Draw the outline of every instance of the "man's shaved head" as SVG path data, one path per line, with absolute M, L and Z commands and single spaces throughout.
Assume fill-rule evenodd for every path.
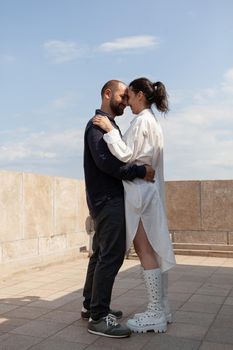
M 121 81 L 117 80 L 108 80 L 110 81 L 106 82 L 101 91 L 101 97 L 103 98 L 105 90 L 108 89 L 110 89 L 114 94 L 114 91 L 118 88 L 119 84 L 124 84 L 124 85 L 126 84 Z

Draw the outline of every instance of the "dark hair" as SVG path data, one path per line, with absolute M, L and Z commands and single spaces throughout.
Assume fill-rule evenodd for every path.
M 101 90 L 101 97 L 103 98 L 105 90 L 107 89 L 111 89 L 113 92 L 117 87 L 119 83 L 125 84 L 124 83 L 118 80 L 109 80 L 109 81 L 105 83 Z
M 136 94 L 140 91 L 142 91 L 143 92 L 150 107 L 153 104 L 155 104 L 157 109 L 161 112 L 165 113 L 169 111 L 168 102 L 168 96 L 166 90 L 166 89 L 163 83 L 159 81 L 155 83 L 151 82 L 149 79 L 145 78 L 140 78 L 133 80 L 129 85 L 129 86 Z

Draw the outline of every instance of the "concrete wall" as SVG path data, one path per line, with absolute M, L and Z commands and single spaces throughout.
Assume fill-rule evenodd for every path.
M 166 195 L 167 211 L 169 223 L 169 228 L 172 235 L 172 239 L 174 243 L 197 243 L 227 245 L 233 245 L 233 180 L 219 180 L 215 181 L 172 181 L 166 183 Z
M 0 270 L 3 274 L 22 269 L 25 267 L 42 265 L 54 262 L 57 260 L 69 259 L 78 255 L 83 248 L 88 246 L 88 236 L 85 230 L 85 220 L 88 215 L 88 211 L 86 206 L 84 185 L 83 181 L 64 178 L 44 176 L 33 174 L 0 171 Z
M 57 261 L 73 258 L 78 256 L 82 250 L 89 247 L 89 237 L 86 232 L 85 223 L 88 213 L 85 197 L 84 181 L 57 177 L 43 176 L 34 174 L 0 171 L 0 272 L 4 274 L 33 266 L 39 266 Z M 166 183 L 166 198 L 169 227 L 174 244 L 185 243 L 216 244 L 228 246 L 233 245 L 233 179 L 224 181 L 172 181 Z

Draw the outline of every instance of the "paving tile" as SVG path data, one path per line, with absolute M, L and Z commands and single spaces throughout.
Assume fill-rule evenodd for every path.
M 215 315 L 215 314 L 196 312 L 176 311 L 176 312 L 173 317 L 174 318 L 174 322 L 179 323 L 183 323 L 196 325 L 203 326 L 209 326 L 213 322 Z
M 126 349 L 147 350 L 194 350 L 198 349 L 203 350 L 233 350 L 233 321 L 233 259 L 200 257 L 178 256 L 178 264 L 169 273 L 169 300 L 173 313 L 174 323 L 169 325 L 167 333 L 163 334 L 148 333 L 144 334 L 133 334 L 129 339 L 112 339 L 89 334 L 87 330 L 87 322 L 80 319 L 80 311 L 82 304 L 82 290 L 85 278 L 88 259 L 80 259 L 57 265 L 48 266 L 41 269 L 34 269 L 28 273 L 22 273 L 7 279 L 0 281 L 0 308 L 3 312 L 0 319 L 0 350 L 22 350 L 30 348 L 32 350 L 70 350 L 77 349 L 100 350 L 122 350 Z M 141 276 L 139 260 L 126 260 L 123 265 L 116 279 L 114 286 L 111 307 L 120 309 L 124 312 L 123 323 L 136 312 L 143 311 L 147 305 L 146 291 Z M 22 340 L 14 343 L 10 339 L 19 339 Z M 1 345 L 6 341 L 4 347 Z
M 129 289 L 125 288 L 114 288 L 112 294 L 112 300 L 113 300 L 119 296 L 126 294 L 129 290 L 130 291 Z
M 189 300 L 190 304 L 192 302 L 198 302 L 196 303 L 200 302 L 200 303 L 213 304 L 220 305 L 225 301 L 225 297 L 223 296 L 215 296 L 199 294 L 194 294 Z
M 84 299 L 80 298 L 78 299 L 73 301 L 57 308 L 57 310 L 64 311 L 78 312 L 76 313 L 79 315 L 80 315 L 80 311 L 82 306 L 83 300 Z
M 143 349 L 144 350 L 195 350 L 199 349 L 200 343 L 199 341 L 195 340 L 187 339 L 180 337 L 179 338 L 171 335 L 170 335 L 166 334 L 158 334 L 153 337 L 146 345 Z
M 197 340 L 201 340 L 204 336 L 206 333 L 208 329 L 208 326 L 203 326 L 191 324 L 183 323 L 174 323 L 168 327 L 167 335 L 168 334 L 176 337 L 187 338 Z
M 87 320 L 83 320 L 81 317 L 81 316 L 78 317 L 80 318 L 72 323 L 73 326 L 84 327 L 86 330 L 87 328 Z
M 224 305 L 232 305 L 233 307 L 233 296 L 232 296 L 230 297 L 229 297 L 225 300 Z
M 142 280 L 140 279 L 128 279 L 130 280 L 125 279 L 121 279 L 117 281 L 116 280 L 115 284 L 117 287 L 118 288 L 124 288 L 128 289 L 133 288 L 137 286 L 142 283 Z
M 44 321 L 42 321 L 34 320 L 29 322 L 22 326 L 16 328 L 12 331 L 10 333 L 26 335 L 29 335 L 42 338 L 46 338 L 56 333 L 67 326 L 67 325 L 68 324 L 42 320 Z
M 88 350 L 119 350 L 119 349 L 115 343 L 113 339 L 113 343 L 109 346 L 110 345 L 104 346 L 100 346 L 90 345 L 85 348 L 85 350 L 87 349 Z
M 227 321 L 233 324 L 233 305 L 223 305 L 219 312 L 218 313 L 216 319 L 216 321 L 219 320 Z
M 211 304 L 196 302 L 192 302 L 188 301 L 179 309 L 182 311 L 189 311 L 200 312 L 213 313 L 217 313 L 221 306 L 222 305 L 216 304 Z
M 177 292 L 190 293 L 188 292 L 194 293 L 202 284 L 201 282 L 181 281 L 178 280 L 170 286 L 169 290 L 171 291 L 169 292 Z
M 227 283 L 227 285 L 229 285 L 233 287 L 233 276 L 229 276 L 229 274 L 215 274 L 208 279 L 208 280 L 210 283 L 214 283 L 219 285 L 223 285 L 223 284 Z
M 9 294 L 6 298 L 2 299 L 0 299 L 0 304 L 7 304 L 11 305 L 20 306 L 27 305 L 34 301 L 38 300 L 38 297 L 33 294 L 33 295 L 23 293 L 21 296 L 20 294 L 11 298 L 9 298 Z
M 199 273 L 185 273 L 187 274 L 183 274 L 179 279 L 179 283 L 184 282 L 194 282 L 201 283 L 201 284 L 205 282 L 205 281 L 208 276 L 207 274 L 207 277 L 204 273 L 204 275 L 200 275 Z
M 4 317 L 9 318 L 24 318 L 33 320 L 44 314 L 48 312 L 48 309 L 44 308 L 37 308 L 29 306 L 21 306 L 23 307 L 18 307 L 15 309 L 11 311 L 4 314 Z
M 224 316 L 226 317 L 217 317 L 214 322 L 213 321 L 212 327 L 217 328 L 226 328 L 226 329 L 228 328 L 230 332 L 233 332 L 233 326 L 232 317 L 228 317 Z
M 64 291 L 57 293 L 53 294 L 48 297 L 47 296 L 47 300 L 51 301 L 55 301 L 60 302 L 60 306 L 75 300 L 79 299 L 82 295 L 82 293 L 80 292 L 69 292 Z
M 98 337 L 99 336 L 88 333 L 87 328 L 70 325 L 65 328 L 52 337 L 50 338 L 57 341 L 61 340 L 64 341 L 73 342 L 77 343 L 92 344 Z
M 169 290 L 168 294 L 169 298 L 170 301 L 174 300 L 175 301 L 181 301 L 185 302 L 190 299 L 190 298 L 192 295 L 192 293 L 181 293 L 183 292 L 177 293 L 173 292 L 172 294 Z
M 25 350 L 29 349 L 32 345 L 39 343 L 42 339 L 35 337 L 20 335 L 14 334 L 11 334 L 0 337 L 0 349 L 3 350 Z
M 205 338 L 206 341 L 220 343 L 233 345 L 233 332 L 231 328 L 221 327 L 217 327 L 213 325 L 209 330 Z
M 124 295 L 119 297 L 114 300 L 114 305 L 116 306 L 123 305 L 127 305 L 132 304 L 132 298 L 128 297 L 128 295 L 126 294 Z M 142 297 L 133 297 L 133 302 L 134 306 L 140 305 L 145 302 L 147 302 L 147 297 L 146 294 L 142 300 Z
M 233 267 L 233 259 L 231 258 L 227 258 L 229 259 L 226 259 L 224 263 L 221 265 L 224 267 Z
M 48 319 L 63 323 L 71 324 L 72 323 L 80 318 L 80 314 L 79 314 L 76 312 L 69 312 L 57 310 L 55 310 L 45 314 L 38 318 L 40 321 Z
M 176 300 L 170 300 L 170 308 L 174 311 L 181 309 L 185 302 L 184 301 Z
M 17 308 L 17 305 L 7 304 L 1 303 L 0 306 L 0 315 L 5 313 L 11 310 L 13 310 Z
M 55 301 L 51 301 L 42 299 L 40 299 L 35 301 L 31 303 L 30 302 L 30 307 L 42 309 L 47 309 L 47 311 L 48 313 L 48 310 L 55 309 L 58 307 Z
M 147 300 L 147 293 L 145 288 L 141 289 L 131 289 L 127 291 L 127 294 L 125 291 L 124 296 L 126 296 L 128 298 L 135 298 L 137 299 L 144 298 L 142 299 Z M 116 300 L 118 300 L 117 298 Z
M 49 340 L 42 341 L 42 342 L 29 349 L 32 350 L 82 350 L 86 348 L 86 344 L 82 344 L 70 342 L 67 342 L 59 340 L 53 340 L 49 339 Z
M 18 318 L 14 318 L 10 319 L 1 317 L 0 320 L 0 332 L 9 332 L 14 329 L 27 323 L 31 320 L 23 318 L 22 319 Z
M 214 284 L 208 283 L 206 283 L 196 291 L 197 294 L 210 295 L 222 296 L 226 296 L 228 295 L 231 288 L 232 287 L 221 286 Z
M 150 340 L 152 338 L 156 336 L 157 335 L 153 332 L 154 333 L 140 334 L 135 334 L 133 333 L 130 338 L 117 339 L 113 339 L 105 337 L 99 337 L 92 345 L 92 347 L 102 348 L 110 350 L 110 349 L 115 350 L 113 349 L 122 350 L 137 350 L 146 349 L 146 345 Z
M 208 342 L 203 342 L 199 349 L 200 350 L 233 350 L 233 345 L 228 344 L 224 344 Z

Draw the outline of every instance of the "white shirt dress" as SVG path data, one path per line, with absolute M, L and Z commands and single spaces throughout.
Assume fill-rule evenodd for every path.
M 176 263 L 168 229 L 165 205 L 164 180 L 163 169 L 163 136 L 161 127 L 151 109 L 145 109 L 135 117 L 126 133 L 121 137 L 117 128 L 104 135 L 104 139 L 111 153 L 120 160 L 127 163 L 135 163 L 139 165 L 148 164 L 155 170 L 155 183 L 145 181 L 145 180 L 137 178 L 132 181 L 123 181 L 125 197 L 126 235 L 126 247 L 127 251 L 130 249 L 138 227 L 140 219 L 146 232 L 148 239 L 154 250 L 158 254 L 160 261 L 160 266 L 163 273 L 173 267 Z

